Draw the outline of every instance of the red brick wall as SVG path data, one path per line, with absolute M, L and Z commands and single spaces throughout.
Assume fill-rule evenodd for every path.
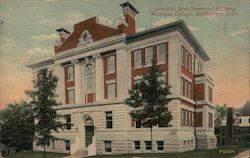
M 108 73 L 107 75 L 107 59 L 105 56 L 103 61 L 104 66 L 103 64 L 104 72 L 104 98 L 107 99 L 108 99 L 107 85 L 107 81 L 112 80 L 116 80 L 116 74 L 117 68 L 116 64 L 117 66 L 116 54 L 114 54 L 115 60 L 115 72 L 113 73 Z M 117 82 L 115 82 L 115 83 L 116 91 L 115 89 L 116 96 L 117 98 Z
M 195 101 L 204 100 L 205 98 L 205 94 L 204 96 L 205 89 L 203 88 L 205 88 L 203 83 L 201 84 L 195 84 Z
M 150 67 L 144 67 L 145 65 L 145 48 L 143 48 L 142 51 L 142 67 L 137 69 L 134 69 L 135 64 L 134 61 L 134 51 L 131 52 L 131 66 L 132 64 L 131 77 L 132 77 L 131 80 L 132 84 L 131 82 L 132 86 L 134 82 L 134 77 L 137 76 L 142 76 L 150 72 Z M 166 76 L 165 76 L 166 78 L 165 79 L 168 84 L 168 44 L 166 41 L 166 59 L 164 64 L 158 64 L 158 67 L 163 73 L 166 72 Z M 153 45 L 153 61 L 156 62 L 157 62 L 157 45 Z M 161 44 L 160 42 L 159 44 Z
M 195 112 L 195 127 L 202 127 L 202 112 Z
M 97 41 L 114 35 L 119 34 L 119 31 L 115 29 L 109 27 L 96 23 L 96 17 L 94 17 L 87 20 L 83 21 L 79 23 L 74 26 L 74 30 L 70 36 L 65 40 L 61 46 L 57 47 L 55 47 L 55 53 L 59 53 L 59 52 L 77 47 L 78 43 L 79 43 L 79 39 L 82 34 L 85 30 L 88 30 L 92 36 L 93 41 Z
M 68 101 L 67 88 L 72 87 L 76 86 L 75 85 L 75 76 L 73 81 L 67 81 L 67 67 L 68 66 L 64 67 L 64 72 L 65 86 L 65 103 L 68 104 L 70 103 Z M 74 70 L 75 72 L 74 67 L 73 65 L 73 69 L 74 75 L 76 75 L 75 74 Z

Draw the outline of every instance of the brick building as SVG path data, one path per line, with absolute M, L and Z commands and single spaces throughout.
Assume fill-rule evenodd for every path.
M 72 123 L 73 126 L 54 134 L 59 140 L 53 141 L 48 150 L 59 152 L 69 152 L 73 155 L 84 155 L 134 153 L 141 153 L 150 152 L 152 147 L 154 152 L 177 152 L 188 151 L 196 149 L 211 149 L 216 147 L 216 139 L 213 126 L 214 108 L 212 104 L 213 80 L 205 70 L 204 63 L 210 59 L 199 43 L 191 33 L 183 20 L 178 21 L 140 32 L 136 32 L 136 16 L 139 12 L 129 3 L 127 2 L 120 5 L 122 9 L 123 16 L 119 17 L 119 22 L 115 28 L 101 24 L 96 16 L 74 25 L 74 29 L 72 33 L 64 28 L 56 29 L 60 36 L 55 45 L 55 55 L 51 58 L 36 62 L 29 65 L 33 70 L 34 79 L 36 79 L 38 70 L 42 68 L 47 67 L 51 73 L 59 78 L 57 89 L 58 99 L 63 105 L 56 107 L 58 113 L 67 117 L 64 121 Z M 131 118 L 129 114 L 132 109 L 124 104 L 124 99 L 128 97 L 128 91 L 134 83 L 140 81 L 143 75 L 149 71 L 151 65 L 150 60 L 155 59 L 156 63 L 163 73 L 160 79 L 172 86 L 171 90 L 174 100 L 169 103 L 169 109 L 173 117 L 169 127 L 165 127 L 153 126 L 153 142 L 150 141 L 150 129 L 142 127 L 138 121 L 136 122 Z M 33 149 L 40 150 L 35 145 Z

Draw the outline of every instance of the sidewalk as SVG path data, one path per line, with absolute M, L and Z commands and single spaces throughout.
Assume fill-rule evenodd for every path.
M 247 150 L 240 153 L 234 157 L 232 158 L 250 158 L 250 149 Z

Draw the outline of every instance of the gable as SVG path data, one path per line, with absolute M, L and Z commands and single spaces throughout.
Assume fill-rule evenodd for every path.
M 81 42 L 81 40 L 79 41 L 84 32 L 88 32 L 88 36 L 89 34 L 91 37 L 91 43 L 92 41 L 94 42 L 111 36 L 119 34 L 119 31 L 116 29 L 106 26 L 103 25 L 97 22 L 98 21 L 97 17 L 94 17 L 87 20 L 83 21 L 79 23 L 74 26 L 74 31 L 70 35 L 60 46 L 56 46 L 55 49 L 55 53 L 59 53 L 59 52 L 74 48 L 78 47 L 79 42 Z M 89 38 L 88 40 L 90 40 Z

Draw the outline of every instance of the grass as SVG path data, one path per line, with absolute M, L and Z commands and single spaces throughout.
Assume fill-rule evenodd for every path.
M 43 152 L 33 151 L 23 151 L 25 152 L 20 152 L 11 154 L 6 157 L 8 158 L 43 158 Z M 67 156 L 68 154 L 57 153 L 47 152 L 47 158 L 62 158 L 63 156 Z
M 236 155 L 240 152 L 242 151 L 250 148 L 249 144 L 245 145 L 225 146 L 215 149 L 209 150 L 202 150 L 192 151 L 180 153 L 167 153 L 139 154 L 129 154 L 104 156 L 104 155 L 88 157 L 91 158 L 184 158 L 230 158 Z M 11 154 L 6 158 L 43 158 L 43 152 L 25 151 L 27 152 L 22 152 Z M 55 153 L 47 152 L 47 158 L 62 158 L 62 157 L 67 155 L 68 154 Z
M 88 158 L 168 158 L 192 158 L 231 158 L 231 157 L 236 155 L 240 152 L 246 149 L 247 147 L 235 146 L 227 146 L 225 147 L 221 147 L 216 149 L 208 150 L 202 150 L 192 151 L 180 153 L 162 153 L 144 154 L 129 154 L 117 155 L 103 156 L 105 155 L 99 156 L 93 156 Z M 249 145 L 248 147 L 249 148 Z

